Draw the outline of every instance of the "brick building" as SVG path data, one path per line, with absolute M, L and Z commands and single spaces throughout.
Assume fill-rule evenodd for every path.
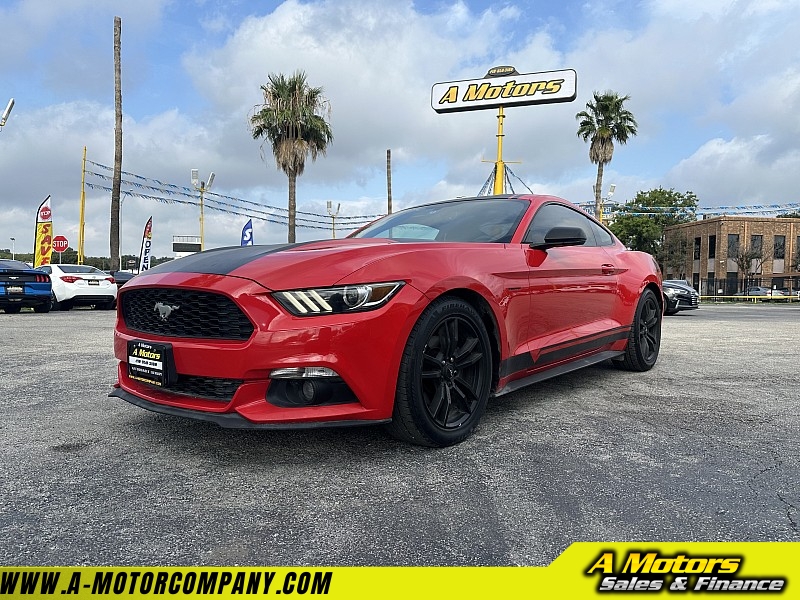
M 664 279 L 687 279 L 703 295 L 731 295 L 742 289 L 744 285 L 759 285 L 777 289 L 788 288 L 792 290 L 800 289 L 800 273 L 797 268 L 800 257 L 800 218 L 721 216 L 665 228 L 665 245 L 684 239 L 686 251 L 669 265 L 664 265 Z M 736 258 L 744 248 L 753 249 L 760 254 L 760 258 L 752 260 L 745 273 L 739 268 Z

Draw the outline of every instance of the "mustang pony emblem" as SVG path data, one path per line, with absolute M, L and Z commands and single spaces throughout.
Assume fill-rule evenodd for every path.
M 154 311 L 158 312 L 159 317 L 162 321 L 166 321 L 173 312 L 179 310 L 180 306 L 178 305 L 171 305 L 161 302 L 157 302 L 154 306 Z

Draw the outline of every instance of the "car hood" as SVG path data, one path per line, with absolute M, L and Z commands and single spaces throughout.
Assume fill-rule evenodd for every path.
M 164 281 L 163 275 L 174 273 L 226 275 L 252 280 L 271 290 L 280 290 L 334 285 L 352 273 L 368 264 L 394 255 L 419 250 L 420 246 L 431 247 L 441 247 L 449 244 L 435 242 L 427 243 L 405 243 L 387 239 L 369 238 L 346 238 L 339 240 L 328 240 L 291 244 L 217 248 L 158 265 L 135 277 L 139 285 L 159 283 Z
M 694 288 L 687 285 L 664 281 L 661 286 L 664 288 L 670 288 L 679 290 L 684 292 L 688 292 L 696 294 L 696 290 Z

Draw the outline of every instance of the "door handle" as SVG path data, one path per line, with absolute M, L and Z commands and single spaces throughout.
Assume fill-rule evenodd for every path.
M 603 264 L 601 267 L 602 274 L 605 275 L 612 275 L 616 274 L 616 270 L 613 264 Z

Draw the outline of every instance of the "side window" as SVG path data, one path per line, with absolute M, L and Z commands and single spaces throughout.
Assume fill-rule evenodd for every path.
M 551 203 L 544 205 L 538 209 L 524 238 L 523 242 L 527 244 L 536 243 L 543 243 L 546 233 L 554 227 L 576 227 L 581 229 L 587 238 L 584 246 L 597 246 L 593 227 L 594 223 L 588 218 L 577 211 L 560 204 Z
M 52 274 L 52 269 L 48 266 L 42 266 L 36 269 L 48 274 Z
M 598 246 L 610 246 L 614 245 L 614 239 L 611 233 L 607 231 L 604 227 L 593 221 L 590 221 Z

